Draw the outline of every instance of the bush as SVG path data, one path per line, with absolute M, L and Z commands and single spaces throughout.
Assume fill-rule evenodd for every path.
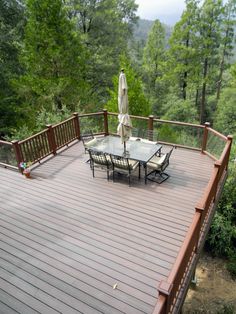
M 231 221 L 221 214 L 217 212 L 214 218 L 213 222 L 211 226 L 209 236 L 208 234 L 207 244 L 213 254 L 217 256 L 223 257 L 227 257 L 227 258 L 233 254 L 233 247 L 234 231 L 234 227 L 231 222 Z
M 229 261 L 226 266 L 228 271 L 229 271 L 233 279 L 236 279 L 236 254 L 235 254 L 231 257 L 230 257 Z
M 217 312 L 217 314 L 234 314 L 235 312 L 235 307 L 234 305 L 229 303 L 230 304 L 224 304 Z

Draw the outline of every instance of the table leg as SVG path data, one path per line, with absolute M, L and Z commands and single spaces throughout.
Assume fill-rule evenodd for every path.
M 147 166 L 148 165 L 144 164 L 145 178 L 145 184 L 147 184 Z

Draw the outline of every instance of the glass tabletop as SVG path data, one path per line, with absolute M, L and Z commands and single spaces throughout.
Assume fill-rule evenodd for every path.
M 106 136 L 102 138 L 98 138 L 95 144 L 91 148 L 98 151 L 105 153 L 122 157 L 126 157 L 132 159 L 145 163 L 147 163 L 156 153 L 160 152 L 162 146 L 159 144 L 145 143 L 141 141 L 134 140 L 130 140 L 126 142 L 126 152 L 124 152 L 124 144 L 121 143 L 121 138 L 116 136 Z

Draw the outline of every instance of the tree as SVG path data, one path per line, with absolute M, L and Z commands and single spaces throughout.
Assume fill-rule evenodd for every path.
M 185 100 L 190 97 L 192 93 L 191 89 L 195 86 L 198 87 L 199 81 L 200 66 L 198 61 L 198 51 L 196 48 L 199 44 L 196 27 L 199 19 L 199 10 L 198 5 L 199 1 L 195 0 L 186 0 L 186 9 L 183 13 L 179 22 L 175 26 L 172 34 L 169 41 L 170 47 L 168 54 L 168 60 L 166 69 L 167 73 L 166 75 L 171 83 L 176 85 L 179 97 Z
M 106 102 L 108 97 L 107 89 L 112 86 L 112 77 L 119 69 L 119 57 L 121 53 L 126 52 L 128 41 L 132 34 L 132 26 L 137 20 L 135 13 L 137 9 L 137 6 L 133 0 L 91 0 L 87 1 L 79 0 L 67 0 L 66 2 L 69 17 L 74 20 L 82 39 L 82 43 L 88 52 L 86 66 L 85 78 L 90 84 L 91 88 L 89 94 L 90 99 L 89 100 L 91 103 L 91 98 L 94 98 L 94 104 L 99 103 L 100 108 L 102 102 Z M 95 104 L 94 110 L 98 109 Z
M 236 1 L 234 0 L 230 0 L 225 4 L 224 11 L 224 19 L 222 25 L 222 37 L 223 37 L 220 49 L 220 62 L 218 79 L 217 86 L 217 100 L 219 100 L 221 91 L 223 74 L 225 70 L 228 66 L 230 60 L 228 59 L 232 56 L 233 44 L 234 36 L 234 32 L 236 12 Z
M 235 87 L 227 87 L 229 88 L 225 88 L 222 92 L 221 97 L 217 105 L 217 109 L 215 113 L 214 123 L 214 127 L 221 132 L 222 132 L 227 135 L 230 134 L 235 134 L 236 136 L 236 113 L 235 109 L 236 97 L 236 92 Z
M 27 3 L 27 14 L 28 18 L 25 30 L 25 37 L 23 45 L 21 61 L 25 68 L 25 73 L 16 83 L 16 87 L 29 106 L 29 109 L 33 109 L 37 111 L 42 107 L 46 107 L 49 111 L 60 110 L 65 106 L 73 111 L 79 102 L 83 102 L 83 90 L 87 87 L 83 80 L 84 74 L 84 52 L 80 43 L 80 40 L 71 21 L 68 19 L 61 0 L 28 0 Z
M 206 120 L 205 108 L 206 104 L 207 88 L 211 82 L 215 82 L 216 74 L 216 70 L 218 69 L 219 59 L 219 49 L 221 41 L 221 33 L 220 28 L 222 21 L 223 6 L 221 0 L 205 0 L 205 1 L 201 9 L 199 24 L 199 32 L 201 41 L 199 47 L 200 62 L 202 65 L 202 85 L 201 89 L 200 110 L 200 123 L 203 124 Z
M 143 62 L 144 76 L 146 91 L 149 96 L 152 100 L 152 104 L 153 106 L 156 102 L 159 103 L 163 95 L 165 89 L 162 83 L 162 78 L 164 74 L 163 63 L 164 65 L 165 59 L 166 39 L 164 26 L 161 24 L 159 20 L 156 20 L 153 25 L 149 34 L 145 48 L 144 47 Z
M 17 77 L 22 73 L 22 69 L 19 63 L 18 56 L 20 43 L 22 39 L 24 20 L 23 14 L 25 10 L 20 1 L 12 0 L 4 1 L 6 0 L 0 0 L 0 34 L 1 32 L 0 41 L 0 127 L 0 137 L 6 135 L 11 132 L 10 130 L 12 126 L 17 125 L 20 116 L 17 114 L 19 106 L 19 101 L 17 100 L 17 96 L 13 89 L 11 82 L 12 79 Z

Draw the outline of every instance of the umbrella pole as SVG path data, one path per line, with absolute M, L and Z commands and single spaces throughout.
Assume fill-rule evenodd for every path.
M 126 142 L 124 140 L 124 154 L 126 151 Z

